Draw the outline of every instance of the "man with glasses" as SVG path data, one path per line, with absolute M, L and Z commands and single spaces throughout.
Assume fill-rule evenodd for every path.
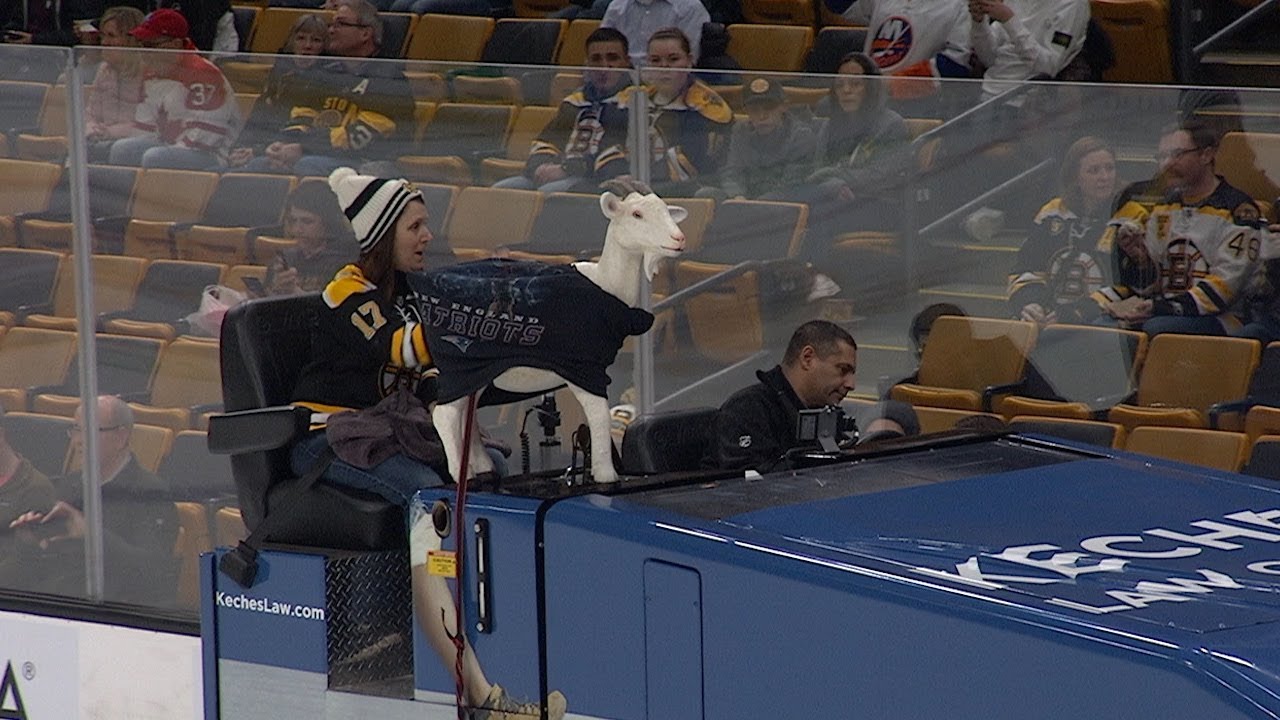
M 177 565 L 172 554 L 180 525 L 167 483 L 140 465 L 130 447 L 134 413 L 121 398 L 113 396 L 98 397 L 97 462 L 101 487 L 106 600 L 154 606 L 172 605 L 176 591 Z M 42 572 L 42 591 L 75 596 L 84 593 L 84 553 L 82 541 L 88 529 L 84 511 L 82 474 L 78 472 L 53 481 L 59 499 L 46 509 L 26 512 L 11 523 L 15 530 L 26 535 L 27 545 L 37 547 L 41 556 L 37 566 Z M 85 428 L 79 409 L 70 432 L 73 450 L 82 458 Z
M 1161 172 L 1170 189 L 1164 200 L 1155 206 L 1145 226 L 1145 246 L 1159 276 L 1148 298 L 1141 297 L 1140 289 L 1125 289 L 1126 300 L 1110 304 L 1107 312 L 1123 322 L 1140 326 L 1150 335 L 1165 333 L 1221 335 L 1239 333 L 1242 324 L 1240 315 L 1244 290 L 1259 267 L 1264 232 L 1259 222 L 1261 214 L 1254 200 L 1215 173 L 1215 158 L 1219 140 L 1212 128 L 1199 120 L 1189 120 L 1164 130 L 1156 153 Z
M 376 8 L 366 0 L 339 0 L 329 27 L 327 52 L 339 58 L 315 66 L 300 78 L 295 91 L 282 98 L 281 104 L 290 108 L 288 121 L 275 142 L 269 143 L 264 155 L 249 162 L 244 169 L 251 172 L 283 172 L 306 176 L 326 176 L 339 167 L 355 167 L 372 174 L 399 174 L 398 168 L 365 167 L 365 163 L 391 163 L 405 153 L 412 126 L 414 110 L 411 90 L 398 62 L 372 60 L 380 49 L 384 30 Z
M 188 34 L 188 23 L 182 14 L 173 9 L 161 9 L 153 12 L 129 33 L 144 47 L 168 52 L 144 53 L 141 60 L 146 78 L 142 100 L 136 108 L 135 125 L 142 134 L 117 141 L 111 145 L 110 162 L 114 164 L 193 170 L 202 170 L 225 165 L 227 156 L 243 124 L 232 87 L 217 67 L 197 54 Z

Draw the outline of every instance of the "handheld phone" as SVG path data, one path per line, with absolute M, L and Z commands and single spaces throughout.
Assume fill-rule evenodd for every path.
M 263 297 L 268 294 L 262 282 L 257 277 L 244 277 L 242 279 L 243 283 L 248 290 L 256 296 Z

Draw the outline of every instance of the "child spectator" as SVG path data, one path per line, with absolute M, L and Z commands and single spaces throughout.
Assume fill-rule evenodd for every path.
M 817 141 L 812 120 L 788 108 L 782 87 L 776 80 L 764 77 L 753 77 L 743 84 L 743 103 L 747 116 L 746 120 L 735 123 L 730 138 L 728 157 L 721 175 L 720 188 L 703 188 L 697 195 L 719 198 L 756 198 L 771 192 L 791 187 L 803 180 L 809 172 Z
M 358 250 L 350 225 L 343 215 L 333 192 L 324 182 L 313 180 L 303 182 L 286 198 L 283 233 L 286 238 L 298 242 L 295 247 L 280 252 L 268 266 L 264 285 L 271 295 L 290 295 L 322 290 L 342 267 L 356 260 Z

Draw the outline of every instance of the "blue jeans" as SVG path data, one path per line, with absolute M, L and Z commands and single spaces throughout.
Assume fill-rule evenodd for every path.
M 390 6 L 392 12 L 410 12 L 418 14 L 431 13 L 486 16 L 491 14 L 493 8 L 487 0 L 394 0 Z
M 1163 333 L 1218 336 L 1227 335 L 1226 330 L 1217 316 L 1182 316 L 1163 315 L 1150 318 L 1142 325 L 1142 330 L 1152 337 Z
M 112 144 L 109 154 L 109 163 L 116 165 L 140 166 L 146 168 L 160 168 L 190 170 L 206 170 L 219 167 L 219 159 L 213 153 L 189 148 L 168 145 L 150 137 L 135 137 L 121 139 Z
M 425 464 L 401 454 L 396 454 L 371 469 L 359 468 L 335 458 L 320 478 L 335 484 L 376 493 L 393 503 L 406 507 L 418 490 L 443 486 L 446 482 L 437 471 Z M 314 465 L 328 443 L 324 430 L 317 430 L 310 433 L 296 443 L 291 451 L 290 462 L 292 471 L 300 476 Z M 498 451 L 487 448 L 495 470 L 501 476 L 508 475 L 506 460 Z
M 584 178 L 576 176 L 569 176 L 559 180 L 551 181 L 540 186 L 536 186 L 533 180 L 523 175 L 518 175 L 494 183 L 493 187 L 498 188 L 530 190 L 536 189 L 544 193 L 563 192 L 571 192 L 580 183 L 584 183 Z

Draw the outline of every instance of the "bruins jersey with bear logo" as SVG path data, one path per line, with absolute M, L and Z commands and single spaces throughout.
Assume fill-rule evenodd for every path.
M 397 68 L 371 62 L 363 64 L 354 70 L 342 60 L 322 64 L 299 78 L 299 88 L 293 98 L 285 133 L 289 140 L 303 144 L 305 154 L 349 158 L 355 161 L 381 159 L 390 160 L 400 154 L 396 146 L 400 140 L 407 139 L 414 114 L 411 90 L 402 72 Z
M 1172 192 L 1164 202 L 1156 205 L 1147 224 L 1146 247 L 1158 271 L 1158 295 L 1154 303 L 1154 314 L 1192 316 L 1222 315 L 1233 309 L 1261 260 L 1262 240 L 1258 225 L 1260 210 L 1249 196 L 1220 178 L 1217 188 L 1204 198 L 1193 201 L 1184 198 L 1180 191 Z
M 371 407 L 403 384 L 426 402 L 434 399 L 434 379 L 438 374 L 426 344 L 426 337 L 419 310 L 420 298 L 410 287 L 403 273 L 395 272 L 395 289 L 390 300 L 353 265 L 347 265 L 338 272 L 322 293 L 327 310 L 322 312 L 313 333 L 312 358 L 301 372 L 294 391 L 294 403 L 322 413 Z
M 1068 208 L 1062 198 L 1055 198 L 1041 208 L 1034 221 L 1035 227 L 1019 251 L 1013 271 L 1009 277 L 1009 304 L 1015 316 L 1026 305 L 1035 303 L 1050 311 L 1087 300 L 1110 282 L 1113 246 L 1117 223 L 1128 221 L 1143 223 L 1147 214 L 1143 206 L 1131 201 L 1123 203 L 1110 220 L 1080 216 Z

